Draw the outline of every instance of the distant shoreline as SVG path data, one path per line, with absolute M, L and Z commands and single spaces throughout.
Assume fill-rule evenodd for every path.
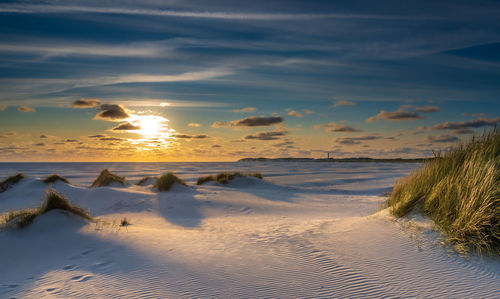
M 394 162 L 419 163 L 435 159 L 433 158 L 416 158 L 412 159 L 394 158 L 386 158 L 388 159 L 380 158 L 369 158 L 365 157 L 349 158 L 324 158 L 320 159 L 310 158 L 295 158 L 291 157 L 283 158 L 266 158 L 261 157 L 257 158 L 244 158 L 237 161 L 240 162 L 377 162 L 381 163 Z

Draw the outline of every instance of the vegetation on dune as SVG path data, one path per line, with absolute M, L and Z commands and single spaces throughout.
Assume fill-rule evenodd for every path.
M 136 185 L 141 185 L 145 184 L 148 180 L 153 179 L 155 178 L 151 176 L 145 176 L 147 177 L 143 177 Z
M 449 239 L 459 251 L 467 251 L 471 249 L 480 252 L 494 253 L 500 255 L 500 128 L 495 128 L 491 132 L 455 147 L 445 154 L 436 153 L 436 159 L 426 162 L 424 166 L 396 183 L 392 194 L 388 201 L 388 205 L 395 216 L 400 217 L 406 215 L 418 207 L 422 213 L 431 217 L 438 226 L 448 235 Z
M 168 172 L 157 178 L 153 185 L 156 188 L 160 191 L 166 191 L 170 190 L 172 186 L 176 183 L 186 186 L 188 185 L 181 179 L 171 172 Z
M 16 184 L 21 180 L 27 177 L 24 174 L 20 173 L 17 174 L 12 176 L 11 176 L 4 180 L 0 182 L 0 193 L 1 193 L 9 189 Z
M 118 183 L 122 185 L 126 185 L 126 179 L 111 172 L 107 169 L 104 169 L 100 174 L 96 180 L 92 183 L 91 187 L 99 187 L 108 186 L 113 183 Z
M 25 209 L 17 211 L 12 211 L 4 216 L 4 222 L 8 223 L 12 221 L 16 221 L 15 224 L 17 228 L 24 228 L 33 222 L 36 217 L 40 215 L 44 214 L 52 210 L 64 210 L 88 220 L 92 220 L 92 218 L 87 211 L 79 207 L 72 205 L 69 200 L 52 189 L 49 189 L 46 193 L 46 197 L 44 201 L 40 207 L 36 209 Z
M 54 183 L 58 181 L 61 181 L 67 184 L 70 184 L 69 180 L 57 174 L 52 174 L 44 179 L 43 182 L 48 183 L 46 184 L 53 183 Z
M 237 177 L 251 176 L 256 178 L 263 179 L 263 177 L 261 173 L 251 173 L 229 172 L 223 172 L 225 173 L 220 173 L 214 176 L 206 176 L 198 178 L 197 183 L 197 185 L 201 185 L 207 182 L 213 181 L 220 184 L 227 184 L 232 180 Z

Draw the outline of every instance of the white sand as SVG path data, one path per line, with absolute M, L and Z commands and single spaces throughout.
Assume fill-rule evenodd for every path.
M 500 261 L 496 259 L 460 256 L 447 247 L 439 244 L 442 238 L 424 218 L 394 221 L 385 211 L 377 212 L 384 199 L 380 194 L 391 187 L 395 178 L 408 173 L 415 165 L 367 164 L 344 164 L 331 170 L 323 162 L 301 169 L 301 163 L 276 163 L 265 166 L 266 182 L 251 178 L 238 180 L 225 187 L 212 184 L 192 186 L 199 174 L 208 171 L 194 166 L 179 175 L 188 180 L 191 187 L 175 186 L 172 191 L 159 193 L 148 186 L 141 186 L 88 188 L 88 184 L 72 186 L 59 182 L 53 186 L 75 204 L 87 209 L 100 220 L 97 225 L 55 210 L 38 218 L 25 230 L 4 230 L 0 232 L 0 298 L 18 297 L 23 298 L 66 297 L 81 298 L 152 298 L 207 297 L 238 298 L 245 297 L 288 298 L 293 297 L 336 298 L 341 297 L 500 298 Z M 46 185 L 37 178 L 29 178 L 0 195 L 0 212 L 40 205 Z M 117 224 L 124 216 L 133 224 L 121 229 Z M 80 181 L 90 182 L 98 174 L 90 173 Z M 248 171 L 255 170 L 247 163 Z

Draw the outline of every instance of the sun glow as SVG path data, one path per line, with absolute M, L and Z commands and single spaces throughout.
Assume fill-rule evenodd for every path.
M 129 122 L 136 126 L 140 128 L 137 130 L 131 130 L 128 132 L 133 133 L 140 134 L 143 138 L 133 139 L 132 143 L 137 145 L 141 145 L 145 147 L 151 147 L 166 146 L 170 141 L 171 137 L 170 137 L 175 130 L 168 128 L 167 121 L 169 120 L 163 117 L 155 115 L 134 114 L 129 117 Z

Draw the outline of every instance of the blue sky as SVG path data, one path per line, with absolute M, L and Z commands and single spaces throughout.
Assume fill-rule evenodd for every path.
M 432 150 L 445 149 L 458 140 L 483 132 L 498 122 L 500 114 L 500 4 L 496 1 L 423 1 L 412 3 L 395 1 L 151 1 L 4 1 L 0 5 L 0 160 L 124 160 L 206 161 L 231 160 L 251 156 L 295 156 L 322 157 L 331 151 L 335 156 L 408 157 L 428 156 Z M 119 119 L 95 118 L 103 104 L 121 105 L 130 117 Z M 96 99 L 98 104 L 76 109 L 73 102 L 82 99 Z M 257 126 L 238 125 L 233 121 L 251 118 L 262 118 Z M 130 122 L 138 129 L 117 132 L 116 124 Z M 104 135 L 117 140 L 96 140 L 93 135 Z M 269 118 L 280 116 L 281 122 L 265 124 Z M 157 131 L 143 128 L 158 125 Z

